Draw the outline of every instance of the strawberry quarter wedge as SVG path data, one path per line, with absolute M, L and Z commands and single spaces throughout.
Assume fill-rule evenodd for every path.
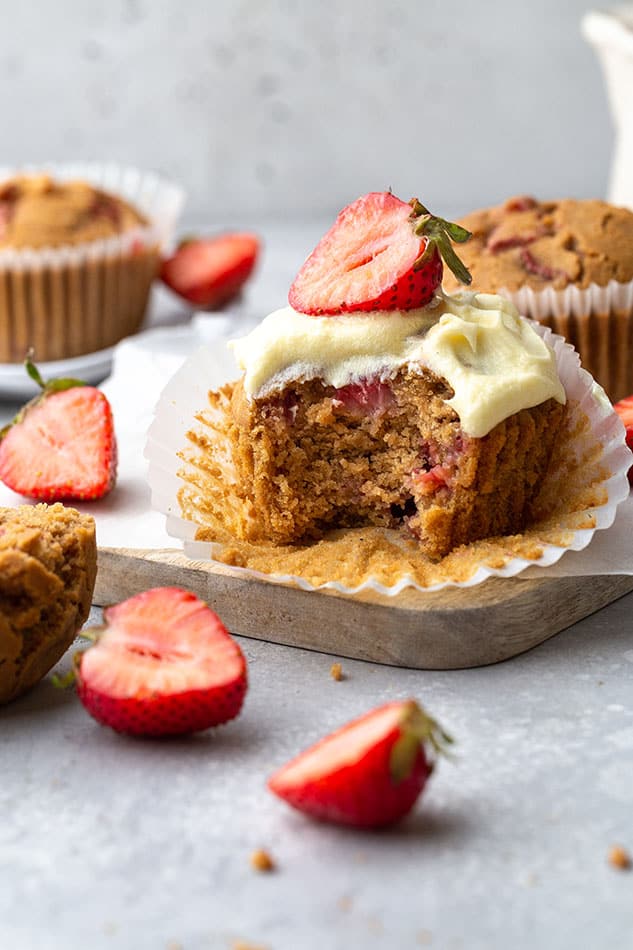
M 332 315 L 349 312 L 368 312 L 384 310 L 406 310 L 423 307 L 430 302 L 442 281 L 443 259 L 462 283 L 470 283 L 470 275 L 453 250 L 451 241 L 464 242 L 471 234 L 460 226 L 434 216 L 415 198 L 406 204 L 389 192 L 374 192 L 361 197 L 341 211 L 332 227 L 321 240 L 300 270 L 289 291 L 289 304 L 297 311 L 310 315 Z
M 28 373 L 41 387 L 42 392 L 24 407 L 10 425 L 0 432 L 0 479 L 11 489 L 19 494 L 46 502 L 72 500 L 95 500 L 107 494 L 115 485 L 117 466 L 117 448 L 111 407 L 106 397 L 100 390 L 73 379 L 42 380 L 35 366 L 28 359 L 25 364 Z
M 275 773 L 268 781 L 269 789 L 293 807 L 316 819 L 364 828 L 372 828 L 390 824 L 402 818 L 411 810 L 422 791 L 434 767 L 434 758 L 451 740 L 414 700 L 388 703 L 347 724 L 302 753 Z
M 193 594 L 179 588 L 154 588 L 104 610 L 105 627 L 97 635 L 95 644 L 75 657 L 75 677 L 79 698 L 87 710 L 97 721 L 120 732 L 141 736 L 164 736 L 186 734 L 222 724 L 236 717 L 242 706 L 247 687 L 247 670 L 244 656 L 215 613 Z
M 626 443 L 633 453 L 633 395 L 620 401 L 614 405 L 614 409 L 618 414 L 625 428 Z M 633 463 L 628 473 L 629 482 L 633 487 Z
M 232 233 L 209 238 L 189 239 L 182 242 L 173 255 L 163 261 L 160 276 L 164 283 L 172 290 L 193 305 L 208 309 L 218 309 L 237 295 L 253 271 L 259 254 L 260 242 L 256 235 L 249 233 Z

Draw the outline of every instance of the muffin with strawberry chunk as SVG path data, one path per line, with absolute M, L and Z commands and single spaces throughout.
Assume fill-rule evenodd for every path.
M 183 199 L 179 189 L 153 175 L 144 175 L 133 169 L 87 164 L 55 167 L 0 176 L 0 363 L 20 363 L 31 348 L 40 362 L 64 360 L 107 348 L 139 329 L 146 310 L 151 284 L 158 271 L 162 247 L 169 238 Z
M 598 200 L 576 200 L 538 201 L 528 195 L 510 199 L 501 205 L 473 212 L 462 219 L 461 224 L 472 232 L 472 239 L 464 249 L 464 260 L 472 273 L 475 290 L 506 294 L 521 312 L 541 322 L 566 338 L 579 351 L 583 364 L 605 389 L 614 402 L 633 391 L 633 212 Z M 452 291 L 458 285 L 449 273 L 445 287 Z
M 469 238 L 466 229 L 434 216 L 416 199 L 407 204 L 390 193 L 370 193 L 346 207 L 302 267 L 288 294 L 291 305 L 269 315 L 250 335 L 232 344 L 244 376 L 209 396 L 209 407 L 197 417 L 200 425 L 188 434 L 180 502 L 184 517 L 199 524 L 197 538 L 215 540 L 233 537 L 258 544 L 293 545 L 320 538 L 330 529 L 372 526 L 399 531 L 430 558 L 440 558 L 456 547 L 482 538 L 519 532 L 529 523 L 566 413 L 566 397 L 552 349 L 511 304 L 499 297 L 465 292 L 449 297 L 440 288 L 444 262 L 465 283 L 471 277 L 451 246 Z

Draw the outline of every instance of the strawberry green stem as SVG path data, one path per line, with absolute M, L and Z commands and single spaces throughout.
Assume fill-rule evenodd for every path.
M 420 745 L 433 754 L 428 764 L 433 768 L 433 757 L 441 755 L 450 757 L 448 748 L 453 742 L 452 737 L 442 729 L 435 719 L 429 716 L 423 708 L 414 701 L 409 701 L 406 705 L 401 724 L 402 733 L 391 750 L 390 763 L 390 772 L 393 780 L 397 783 L 408 777 L 414 765 Z
M 41 388 L 43 393 L 47 393 L 63 391 L 72 388 L 86 386 L 85 382 L 75 378 L 63 378 L 45 381 L 36 366 L 33 362 L 33 349 L 29 349 L 24 364 L 28 376 Z
M 38 369 L 32 361 L 34 353 L 32 347 L 28 352 L 24 362 L 25 369 L 29 377 L 43 390 L 45 389 L 46 385 Z
M 74 685 L 76 678 L 74 669 L 72 669 L 63 674 L 54 673 L 51 677 L 52 685 L 57 689 L 63 690 L 69 688 Z
M 446 264 L 460 282 L 469 285 L 472 281 L 472 276 L 453 248 L 451 242 L 463 243 L 471 237 L 471 232 L 459 225 L 434 215 L 415 197 L 410 202 L 412 209 L 411 217 L 414 233 L 419 236 L 426 238 L 426 246 L 424 252 L 414 265 L 414 269 L 418 269 L 424 265 L 437 250 Z
M 79 672 L 81 657 L 84 651 L 79 649 L 73 656 L 73 664 L 71 669 L 64 674 L 53 674 L 51 680 L 55 688 L 62 689 L 66 689 L 75 684 L 77 680 Z M 94 644 L 97 642 L 100 636 L 105 630 L 107 626 L 95 626 L 81 631 L 77 634 L 80 639 L 87 640 Z
M 35 396 L 19 411 L 12 421 L 0 429 L 0 441 L 5 438 L 12 426 L 20 423 L 31 408 L 40 403 L 49 394 L 87 385 L 84 381 L 73 378 L 64 378 L 45 381 L 33 361 L 33 349 L 29 348 L 24 362 L 24 366 L 28 376 L 40 387 L 41 393 Z

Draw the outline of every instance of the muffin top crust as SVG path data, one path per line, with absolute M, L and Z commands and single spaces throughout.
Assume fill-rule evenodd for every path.
M 113 237 L 137 227 L 146 225 L 147 221 L 139 212 L 122 199 L 103 191 L 84 181 L 56 181 L 47 175 L 24 175 L 0 182 L 0 248 L 35 249 L 79 244 Z
M 550 286 L 558 291 L 572 284 L 583 289 L 594 283 L 604 287 L 611 280 L 626 282 L 633 278 L 633 212 L 598 200 L 578 200 L 568 199 L 541 202 L 529 196 L 517 196 L 501 205 L 473 212 L 460 220 L 460 224 L 472 232 L 472 238 L 460 248 L 460 254 L 473 277 L 473 288 L 485 292 L 516 291 L 525 285 L 539 291 Z M 444 285 L 450 292 L 459 286 L 452 274 L 445 271 Z

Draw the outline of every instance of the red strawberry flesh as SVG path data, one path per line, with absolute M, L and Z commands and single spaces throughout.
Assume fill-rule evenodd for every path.
M 347 411 L 363 416 L 371 415 L 379 415 L 388 409 L 396 405 L 396 400 L 391 387 L 388 383 L 374 379 L 349 384 L 336 390 L 333 400 L 335 406 L 344 406 Z
M 190 240 L 183 243 L 172 256 L 164 261 L 161 270 L 161 278 L 170 288 L 191 303 L 212 309 L 222 306 L 236 295 L 253 271 L 258 256 L 260 243 L 256 235 L 248 233 L 233 233 L 211 238 Z
M 117 456 L 111 409 L 106 396 L 94 387 L 77 386 L 66 390 L 46 394 L 37 404 L 29 406 L 20 421 L 13 424 L 0 443 L 0 478 L 9 488 L 25 496 L 42 500 L 89 500 L 101 497 L 111 489 L 115 481 Z
M 409 700 L 389 703 L 346 725 L 304 752 L 273 775 L 269 781 L 269 788 L 293 807 L 317 819 L 364 827 L 376 827 L 394 822 L 409 812 L 420 794 L 432 770 L 423 745 L 423 736 L 432 741 L 437 725 L 425 715 L 415 702 Z
M 245 659 L 238 645 L 230 636 L 216 614 L 194 595 L 178 588 L 156 588 L 131 598 L 103 612 L 107 627 L 94 646 L 81 655 L 78 671 L 78 692 L 86 708 L 98 721 L 119 731 L 140 735 L 175 735 L 205 729 L 233 718 L 240 712 L 247 686 Z
M 625 427 L 625 437 L 627 446 L 633 451 L 633 395 L 620 401 L 614 405 L 614 409 L 618 414 Z M 633 486 L 633 464 L 628 472 L 629 483 Z
M 527 272 L 536 276 L 546 281 L 553 280 L 560 276 L 566 278 L 570 276 L 563 270 L 558 268 L 553 268 L 537 258 L 529 251 L 527 247 L 523 247 L 520 253 L 520 261 L 523 267 Z
M 537 207 L 538 203 L 532 196 L 524 195 L 518 195 L 507 200 L 504 205 L 505 210 L 511 212 L 520 212 L 530 210 L 532 210 Z
M 342 210 L 333 226 L 322 239 L 301 268 L 290 290 L 289 301 L 294 310 L 313 315 L 397 309 L 405 310 L 423 306 L 431 300 L 442 279 L 442 262 L 437 248 L 419 270 L 413 267 L 426 249 L 427 239 L 415 234 L 411 221 L 412 207 L 388 192 L 377 192 L 363 196 Z

